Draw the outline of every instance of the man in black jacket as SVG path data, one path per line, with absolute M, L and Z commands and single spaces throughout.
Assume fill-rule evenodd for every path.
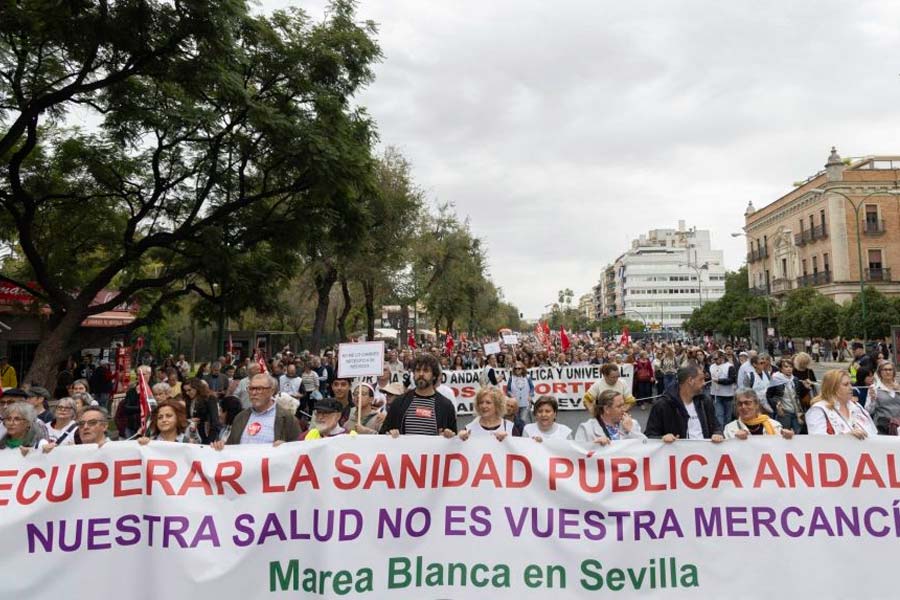
M 679 439 L 708 439 L 715 443 L 723 442 L 722 427 L 717 420 L 712 402 L 702 393 L 705 383 L 704 371 L 696 365 L 690 365 L 677 370 L 677 385 L 670 386 L 663 397 L 654 402 L 648 420 L 645 433 L 649 438 L 660 438 L 667 444 Z
M 416 388 L 392 401 L 380 432 L 395 437 L 408 434 L 429 435 L 441 435 L 449 438 L 455 436 L 458 431 L 455 410 L 453 402 L 436 391 L 435 385 L 440 379 L 441 370 L 440 363 L 433 355 L 423 353 L 416 357 L 413 367 Z

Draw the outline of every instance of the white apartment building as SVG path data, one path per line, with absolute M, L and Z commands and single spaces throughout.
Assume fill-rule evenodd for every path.
M 724 294 L 725 280 L 722 251 L 712 249 L 709 230 L 686 229 L 684 221 L 679 221 L 679 229 L 654 229 L 632 241 L 632 247 L 606 268 L 600 282 L 594 289 L 598 304 L 597 318 L 618 316 L 639 320 L 666 330 L 679 330 L 684 320 L 703 303 L 718 300 Z

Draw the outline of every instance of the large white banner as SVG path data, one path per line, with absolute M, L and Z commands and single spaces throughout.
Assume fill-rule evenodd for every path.
M 600 370 L 602 365 L 583 365 L 585 366 L 543 367 L 530 368 L 528 372 L 535 385 L 535 399 L 542 395 L 552 395 L 558 400 L 560 410 L 584 410 L 583 397 L 590 387 L 602 377 Z M 441 375 L 441 383 L 445 384 L 453 390 L 457 414 L 462 415 L 473 414 L 474 398 L 481 387 L 482 369 L 444 371 Z M 633 386 L 633 364 L 619 365 L 621 378 L 630 391 Z M 494 369 L 502 387 L 505 391 L 507 382 L 511 374 L 507 369 Z M 392 374 L 391 382 L 398 381 L 407 385 L 411 384 L 410 373 L 397 372 Z M 370 383 L 374 383 L 376 378 L 361 378 Z
M 568 441 L 538 443 L 528 440 L 355 437 L 345 437 L 271 447 L 238 446 L 219 453 L 205 447 L 160 443 L 142 447 L 132 442 L 60 448 L 47 455 L 0 451 L 0 596 L 7 598 L 55 598 L 108 593 L 133 599 L 212 597 L 245 600 L 294 597 L 401 599 L 440 598 L 594 598 L 609 592 L 651 598 L 893 598 L 900 519 L 900 474 L 896 439 L 757 439 L 713 445 L 705 442 L 622 442 L 587 449 Z

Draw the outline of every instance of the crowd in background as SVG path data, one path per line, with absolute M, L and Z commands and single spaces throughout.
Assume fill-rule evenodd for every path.
M 878 434 L 896 435 L 900 418 L 900 397 L 889 345 L 881 341 L 867 350 L 859 343 L 847 343 L 850 367 L 831 370 L 819 383 L 811 365 L 820 360 L 841 357 L 845 343 L 839 340 L 804 340 L 799 351 L 794 340 L 771 340 L 768 352 L 756 353 L 745 340 L 728 341 L 600 340 L 586 333 L 565 339 L 520 335 L 517 345 L 501 344 L 499 353 L 485 354 L 485 345 L 494 338 L 427 344 L 420 348 L 386 348 L 383 372 L 373 384 L 338 377 L 333 348 L 317 354 L 285 348 L 266 360 L 225 356 L 194 367 L 181 355 L 138 367 L 153 392 L 154 410 L 144 422 L 136 384 L 122 398 L 112 401 L 114 374 L 107 360 L 95 364 L 91 356 L 64 365 L 54 390 L 25 385 L 4 390 L 1 400 L 0 448 L 52 448 L 66 444 L 103 443 L 109 438 L 205 444 L 220 448 L 226 444 L 279 443 L 345 434 L 427 434 L 466 438 L 472 435 L 523 436 L 540 440 L 559 437 L 599 443 L 645 436 L 666 440 L 744 438 L 749 435 L 846 434 L 862 437 Z M 574 431 L 555 421 L 560 406 L 554 396 L 536 396 L 530 368 L 599 365 L 601 377 L 581 399 L 591 417 Z M 440 384 L 443 371 L 477 369 L 480 388 L 474 402 L 474 418 L 459 432 L 452 389 Z M 636 405 L 649 412 L 645 432 L 629 412 Z M 621 376 L 624 364 L 630 365 L 631 386 L 625 384 Z

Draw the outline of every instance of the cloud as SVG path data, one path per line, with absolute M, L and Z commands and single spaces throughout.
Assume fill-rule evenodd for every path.
M 377 68 L 377 81 L 359 98 L 377 121 L 382 142 L 400 147 L 413 164 L 417 181 L 434 199 L 453 202 L 487 244 L 493 279 L 528 316 L 537 316 L 562 287 L 585 293 L 599 279 L 602 268 L 629 247 L 630 240 L 652 228 L 675 228 L 679 219 L 712 233 L 713 244 L 725 251 L 726 267 L 739 268 L 746 253 L 745 240 L 728 235 L 741 229 L 748 200 L 759 209 L 789 191 L 792 183 L 821 169 L 833 144 L 844 156 L 899 153 L 894 133 L 900 123 L 900 66 L 895 59 L 900 7 L 892 3 L 820 1 L 729 3 L 706 1 L 622 3 L 580 1 L 546 2 L 513 0 L 436 2 L 387 0 L 360 2 L 358 15 L 378 22 L 385 59 Z M 322 14 L 322 2 L 304 6 L 312 16 Z M 278 5 L 264 1 L 263 10 Z

